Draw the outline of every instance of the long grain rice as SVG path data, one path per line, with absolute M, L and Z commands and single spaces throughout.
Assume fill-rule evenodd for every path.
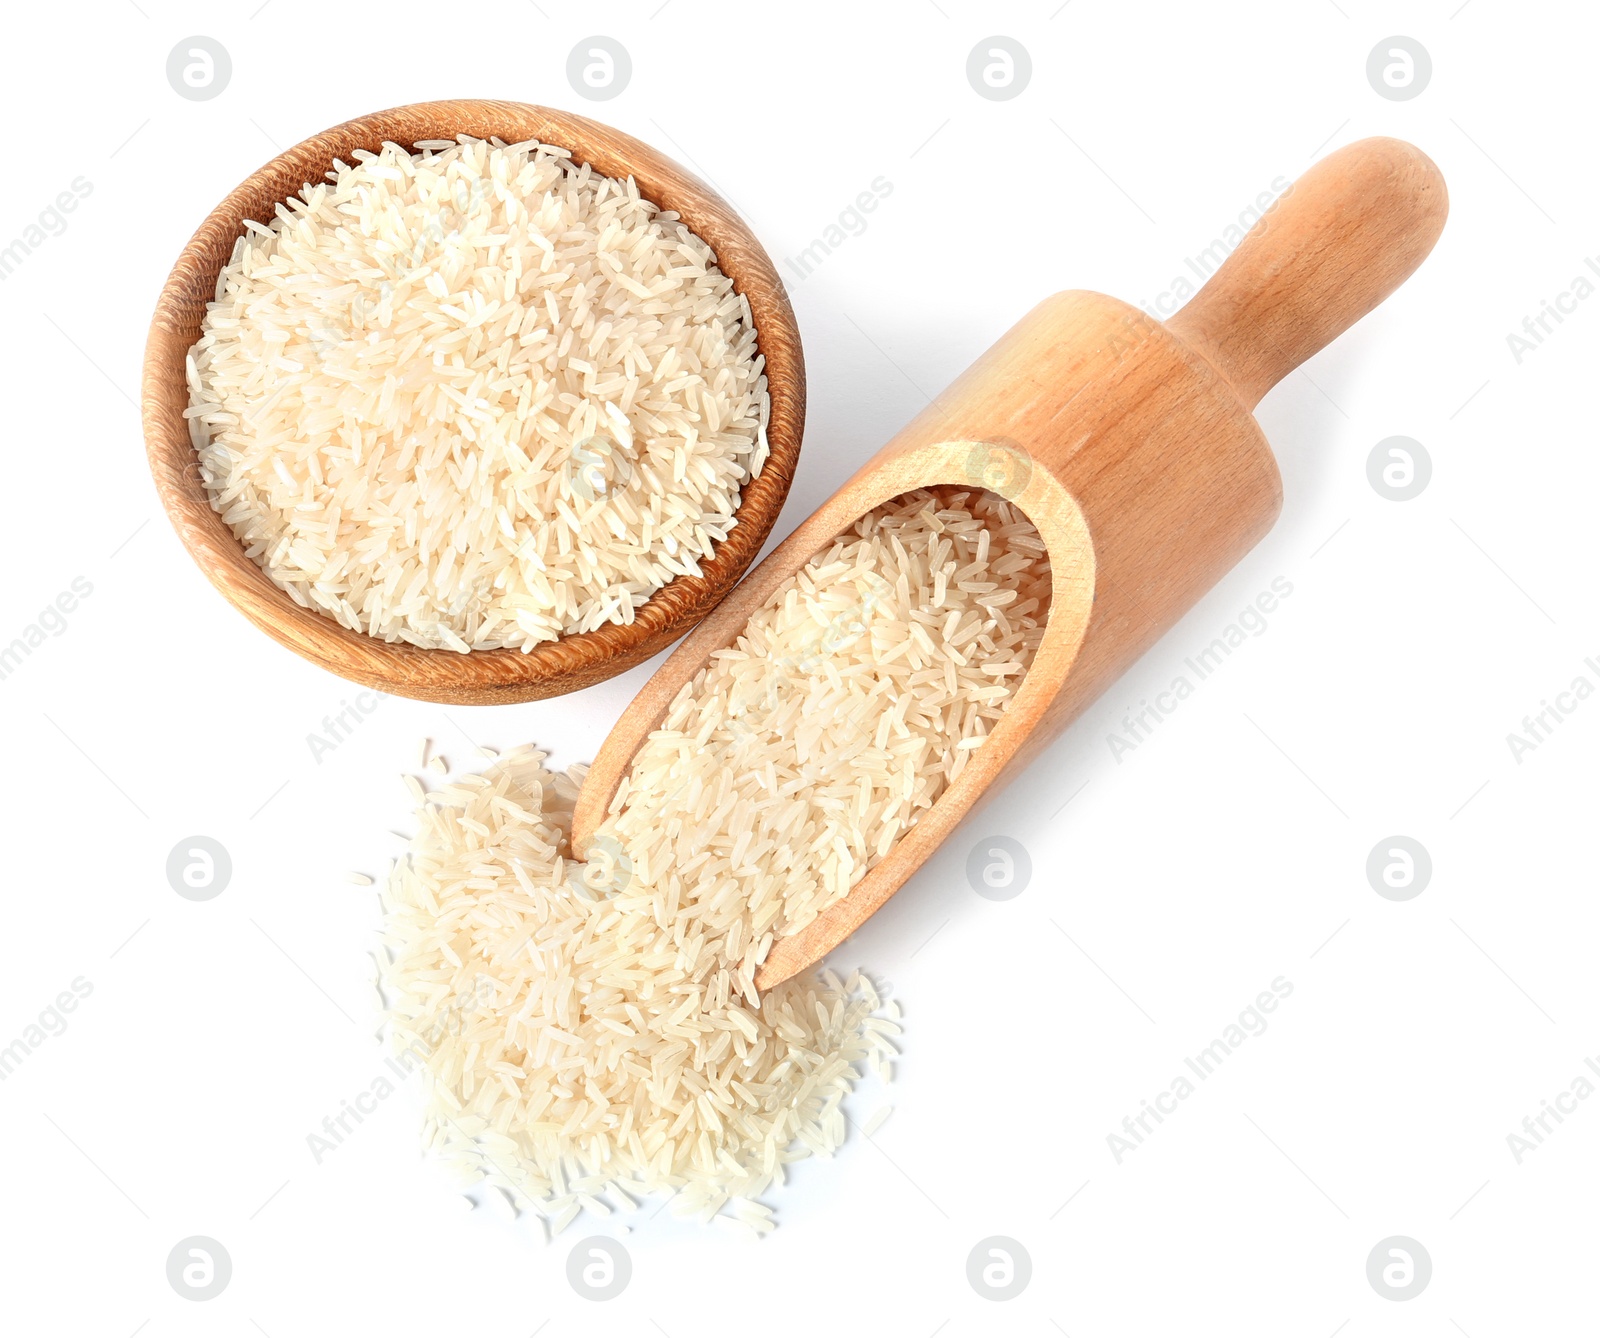
M 702 239 L 624 182 L 574 164 L 565 148 L 460 138 L 460 143 L 357 152 L 239 237 L 188 359 L 191 433 L 211 503 L 269 577 L 299 603 L 377 638 L 456 650 L 532 646 L 565 634 L 633 620 L 634 610 L 678 574 L 695 574 L 734 525 L 743 485 L 759 472 L 766 453 L 767 387 L 749 308 Z
M 675 1214 L 765 1235 L 773 1220 L 757 1196 L 782 1183 L 787 1162 L 834 1153 L 847 1134 L 842 1102 L 868 1067 L 886 1074 L 901 1029 L 885 989 L 862 975 L 813 971 L 757 996 L 752 978 L 775 939 L 804 927 L 851 888 L 958 776 L 1001 715 L 1042 639 L 1050 577 L 1038 533 L 1013 507 L 987 494 L 910 494 L 866 517 L 793 577 L 681 693 L 637 757 L 583 865 L 572 860 L 566 837 L 583 769 L 556 775 L 526 746 L 430 794 L 417 810 L 418 832 L 387 886 L 391 1039 L 427 1075 L 426 1141 L 456 1167 L 474 1167 L 560 1231 L 613 1187 L 620 1202 L 672 1191 Z

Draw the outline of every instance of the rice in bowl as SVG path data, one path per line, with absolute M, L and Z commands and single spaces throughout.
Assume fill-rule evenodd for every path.
M 247 222 L 187 360 L 190 428 L 209 500 L 256 563 L 297 602 L 373 637 L 435 649 L 526 649 L 563 635 L 631 621 L 635 610 L 677 575 L 694 575 L 735 523 L 742 489 L 766 459 L 767 385 L 749 305 L 718 267 L 712 249 L 673 214 L 640 197 L 635 182 L 597 175 L 557 146 L 462 138 L 354 154 L 279 208 L 270 226 Z

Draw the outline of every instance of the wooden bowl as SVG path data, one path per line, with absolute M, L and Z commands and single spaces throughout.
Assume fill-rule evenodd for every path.
M 755 558 L 783 506 L 797 463 L 804 421 L 805 381 L 800 339 L 792 308 L 771 260 L 734 210 L 703 182 L 651 147 L 610 127 L 566 112 L 508 101 L 452 100 L 399 107 L 346 122 L 296 145 L 253 173 L 212 211 L 183 249 L 159 298 L 147 343 L 142 386 L 142 412 L 149 462 L 163 504 L 181 539 L 214 586 L 255 624 L 288 648 L 335 674 L 381 691 L 444 703 L 497 704 L 554 696 L 602 681 L 666 648 L 715 607 Z M 644 197 L 677 214 L 714 249 L 720 267 L 749 302 L 770 388 L 769 455 L 760 476 L 743 488 L 735 525 L 696 577 L 678 576 L 635 611 L 634 621 L 543 642 L 532 650 L 480 650 L 464 653 L 387 642 L 345 628 L 323 614 L 304 608 L 271 582 L 209 504 L 183 413 L 189 404 L 184 358 L 199 336 L 204 311 L 245 220 L 270 221 L 276 206 L 359 149 L 378 151 L 386 140 L 411 149 L 418 140 L 451 139 L 460 133 L 512 142 L 534 139 L 567 148 L 575 159 L 610 177 L 634 177 Z

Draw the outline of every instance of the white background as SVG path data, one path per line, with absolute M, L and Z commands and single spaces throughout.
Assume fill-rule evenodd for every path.
M 1518 365 L 1505 339 L 1600 251 L 1592 151 L 1595 12 L 1576 5 L 1275 0 L 1237 4 L 627 3 L 105 3 L 9 7 L 0 73 L 10 143 L 0 242 L 12 240 L 78 175 L 93 194 L 0 285 L 8 435 L 0 643 L 82 576 L 94 592 L 1 686 L 9 831 L 0 1047 L 82 976 L 93 994 L 0 1085 L 0 1325 L 17 1334 L 697 1334 L 735 1325 L 785 1335 L 817 1323 L 910 1338 L 987 1334 L 1502 1335 L 1590 1331 L 1600 1100 L 1588 1100 L 1518 1165 L 1506 1139 L 1600 1055 L 1593 829 L 1596 699 L 1518 764 L 1505 737 L 1600 654 L 1592 586 L 1597 469 L 1590 385 L 1600 301 L 1585 303 Z M 498 96 L 583 110 L 656 144 L 729 194 L 782 266 L 880 175 L 894 187 L 867 227 L 792 287 L 811 378 L 805 450 L 780 537 L 1037 299 L 1061 287 L 1151 299 L 1260 192 L 1340 144 L 1378 132 L 1414 139 L 1447 176 L 1453 214 L 1435 254 L 1391 301 L 1268 396 L 1258 414 L 1284 469 L 1286 509 L 1274 533 L 1008 792 L 959 833 L 838 958 L 892 980 L 909 1018 L 890 1122 L 772 1195 L 782 1226 L 762 1244 L 656 1217 L 631 1235 L 632 1286 L 605 1305 L 579 1299 L 564 1280 L 569 1246 L 607 1224 L 584 1223 L 551 1246 L 486 1212 L 458 1213 L 453 1188 L 417 1155 L 415 1091 L 402 1090 L 318 1166 L 305 1137 L 379 1073 L 369 962 L 378 905 L 345 871 L 379 872 L 408 816 L 399 779 L 423 734 L 459 763 L 472 742 L 548 744 L 561 766 L 590 757 L 649 667 L 565 699 L 491 710 L 386 700 L 336 752 L 314 761 L 306 738 L 355 691 L 260 636 L 210 589 L 163 519 L 146 469 L 135 407 L 145 326 L 167 268 L 202 215 L 273 152 L 351 115 L 438 96 Z M 1279 576 L 1294 594 L 1142 747 L 1116 761 L 1106 735 Z M 1256 1036 L 1119 1165 L 1106 1139 L 1279 975 L 1294 991 Z M 998 831 L 1032 852 L 1032 883 L 1011 902 L 982 900 L 965 881 L 967 851 Z M 633 81 L 614 101 L 587 103 L 565 79 L 567 52 L 595 32 L 627 46 Z M 167 852 L 196 833 L 228 848 L 233 880 L 215 901 L 182 901 L 165 879 Z M 1010 102 L 980 99 L 964 77 L 969 50 L 997 32 L 1029 49 L 1032 84 Z M 165 1280 L 167 1252 L 196 1233 L 226 1245 L 234 1278 L 215 1301 L 186 1301 Z M 1435 869 L 1422 896 L 1391 903 L 1367 884 L 1367 852 L 1394 833 L 1423 842 Z M 1015 1301 L 985 1301 L 967 1284 L 967 1252 L 991 1234 L 1023 1242 L 1034 1279 Z M 216 100 L 184 101 L 165 80 L 167 52 L 192 33 L 223 43 L 234 74 Z M 1420 498 L 1393 503 L 1367 483 L 1367 453 L 1393 433 L 1422 441 L 1435 470 Z M 1433 80 L 1413 101 L 1381 99 L 1364 74 L 1369 50 L 1395 33 L 1424 44 Z M 1434 1277 L 1416 1300 L 1386 1300 L 1366 1280 L 1368 1251 L 1398 1233 L 1427 1247 Z

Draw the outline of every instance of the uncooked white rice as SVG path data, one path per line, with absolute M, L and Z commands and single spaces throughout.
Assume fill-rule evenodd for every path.
M 429 647 L 526 649 L 564 634 L 632 620 L 636 608 L 678 574 L 695 574 L 734 525 L 742 488 L 765 461 L 768 393 L 750 310 L 703 240 L 624 181 L 597 175 L 555 146 L 459 138 L 461 142 L 358 152 L 280 207 L 267 227 L 250 221 L 221 274 L 187 367 L 191 432 L 211 503 L 271 579 L 301 604 L 375 637 Z
M 764 1236 L 774 1219 L 758 1198 L 798 1158 L 832 1155 L 847 1133 L 841 1103 L 868 1065 L 887 1075 L 900 1011 L 865 975 L 813 971 L 757 996 L 752 977 L 775 938 L 798 929 L 847 892 L 971 760 L 959 742 L 985 737 L 1019 683 L 1042 636 L 1050 581 L 1038 533 L 1013 507 L 987 494 L 915 494 L 878 509 L 791 579 L 685 689 L 642 749 L 584 864 L 571 860 L 566 835 L 582 772 L 551 774 L 531 747 L 507 751 L 485 770 L 438 789 L 417 809 L 418 831 L 386 888 L 391 1038 L 427 1082 L 426 1142 L 460 1170 L 478 1171 L 561 1230 L 583 1210 L 630 1209 L 642 1194 L 673 1191 L 678 1213 Z
M 751 980 L 773 939 L 796 933 L 847 892 L 960 774 L 1003 710 L 1041 640 L 1051 584 L 1042 539 L 1018 510 L 991 494 L 959 494 L 940 500 L 924 490 L 899 499 L 864 518 L 780 588 L 764 611 L 681 690 L 625 777 L 611 806 L 611 830 L 626 848 L 636 879 L 665 891 L 669 912 L 692 902 L 710 922 L 726 927 L 741 983 Z
M 861 1125 L 863 1136 L 869 1138 L 881 1128 L 893 1112 L 893 1106 L 886 1103 L 876 1108 Z

